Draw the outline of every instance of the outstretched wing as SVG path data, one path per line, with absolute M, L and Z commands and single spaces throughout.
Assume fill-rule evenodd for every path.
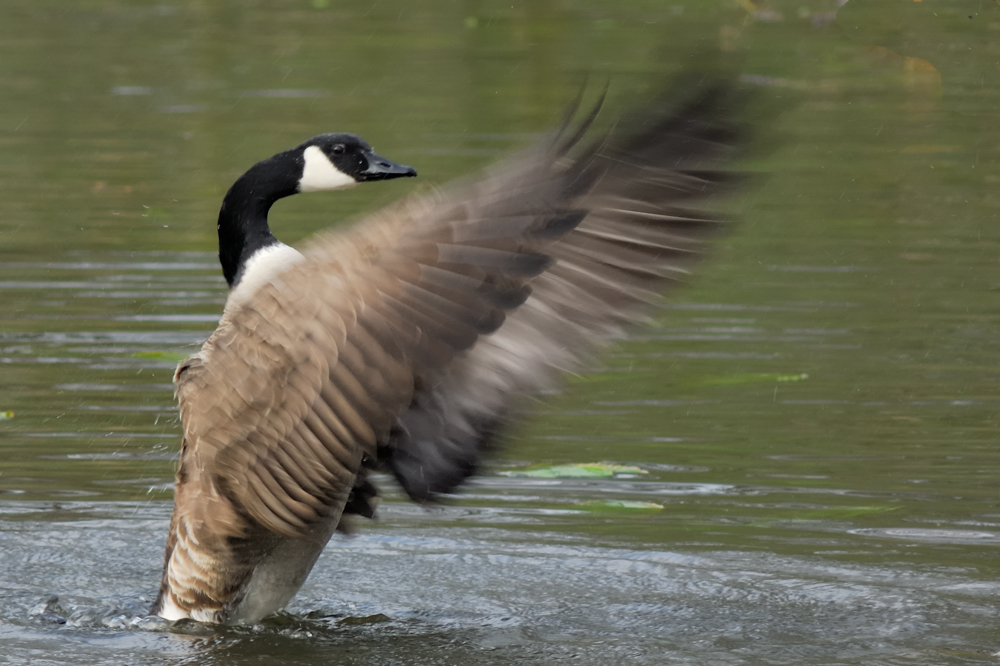
M 725 177 L 704 167 L 725 156 L 732 139 L 723 121 L 723 91 L 714 88 L 673 113 L 646 116 L 646 125 L 617 142 L 601 140 L 582 152 L 577 144 L 587 125 L 571 136 L 562 135 L 500 166 L 480 180 L 406 202 L 369 218 L 346 233 L 320 235 L 304 250 L 305 260 L 280 274 L 226 315 L 201 352 L 180 367 L 176 379 L 186 445 L 179 475 L 206 474 L 215 490 L 238 514 L 273 532 L 295 537 L 342 511 L 363 461 L 386 463 L 414 499 L 427 499 L 452 489 L 475 469 L 479 459 L 521 395 L 550 387 L 561 370 L 574 368 L 595 342 L 633 320 L 650 296 L 680 277 L 699 253 L 701 239 L 719 223 L 689 210 L 693 203 L 716 194 Z M 224 524 L 210 529 L 225 535 Z
M 689 270 L 702 258 L 705 244 L 725 222 L 707 211 L 739 179 L 719 167 L 731 161 L 739 130 L 732 116 L 733 91 L 723 86 L 702 89 L 675 108 L 648 109 L 633 121 L 632 127 L 594 146 L 589 154 L 568 169 L 559 206 L 581 212 L 583 220 L 575 229 L 544 249 L 555 260 L 551 268 L 530 281 L 531 295 L 522 306 L 509 314 L 504 325 L 435 374 L 402 415 L 380 457 L 413 500 L 426 501 L 453 490 L 479 468 L 484 454 L 516 415 L 521 399 L 555 387 L 566 371 L 579 371 L 600 344 L 622 336 L 628 325 L 642 318 L 661 293 L 685 280 Z

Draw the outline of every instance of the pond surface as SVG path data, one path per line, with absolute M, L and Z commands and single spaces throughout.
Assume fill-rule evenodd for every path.
M 6 0 L 0 7 L 0 507 L 0 663 L 21 664 L 524 664 L 995 664 L 1000 646 L 1000 341 L 1000 195 L 1000 40 L 1000 6 L 939 0 L 889 8 L 870 2 L 634 2 L 328 2 L 324 0 L 184 2 Z M 654 323 L 603 356 L 597 369 L 538 405 L 487 473 L 446 506 L 429 512 L 406 503 L 386 477 L 379 521 L 359 521 L 357 536 L 333 541 L 287 613 L 254 627 L 223 629 L 167 624 L 143 616 L 158 586 L 180 431 L 170 383 L 176 355 L 193 352 L 213 328 L 226 295 L 214 253 L 216 210 L 228 185 L 252 163 L 324 131 L 357 131 L 388 157 L 417 167 L 421 178 L 282 201 L 271 214 L 275 233 L 287 242 L 487 165 L 554 125 L 584 79 L 611 85 L 609 109 L 624 109 L 640 89 L 692 61 L 718 58 L 759 91 L 754 121 L 772 147 L 740 167 L 763 175 L 735 203 L 742 220 L 687 289 L 672 295 Z M 591 463 L 621 465 L 589 478 L 524 476 L 526 468 Z

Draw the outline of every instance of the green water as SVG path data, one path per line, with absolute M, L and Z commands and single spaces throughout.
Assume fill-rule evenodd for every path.
M 998 635 L 1000 512 L 998 435 L 1000 184 L 1000 5 L 942 0 L 906 3 L 836 2 L 361 2 L 63 2 L 5 0 L 0 12 L 0 392 L 0 437 L 0 646 L 0 663 L 208 663 L 547 663 L 577 655 L 579 663 L 995 663 Z M 248 165 L 323 131 L 356 131 L 387 157 L 417 167 L 420 178 L 280 201 L 271 214 L 274 232 L 288 244 L 411 193 L 472 173 L 553 126 L 586 79 L 594 93 L 608 81 L 611 113 L 692 61 L 737 70 L 758 93 L 750 115 L 765 145 L 739 166 L 758 175 L 733 203 L 741 219 L 688 289 L 673 294 L 653 325 L 608 350 L 594 373 L 569 380 L 567 392 L 539 403 L 487 475 L 441 513 L 407 506 L 386 478 L 382 521 L 360 525 L 356 540 L 333 544 L 284 621 L 257 632 L 186 635 L 121 629 L 109 617 L 141 615 L 157 583 L 179 432 L 170 383 L 174 354 L 194 350 L 213 328 L 225 296 L 215 257 L 215 215 L 225 189 Z M 640 473 L 609 478 L 551 479 L 516 476 L 524 467 L 603 462 L 640 468 Z M 47 622 L 33 607 L 56 594 L 68 625 Z

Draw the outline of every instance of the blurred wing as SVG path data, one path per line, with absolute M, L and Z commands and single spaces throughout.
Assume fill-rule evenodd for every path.
M 423 502 L 452 491 L 479 468 L 483 456 L 516 413 L 520 398 L 556 387 L 563 372 L 579 370 L 601 342 L 621 336 L 628 325 L 640 319 L 660 293 L 684 281 L 690 268 L 702 258 L 705 242 L 719 230 L 723 221 L 704 210 L 731 189 L 735 176 L 717 169 L 731 159 L 737 132 L 731 117 L 732 91 L 718 87 L 703 90 L 675 110 L 649 111 L 622 140 L 601 143 L 566 171 L 564 197 L 555 205 L 579 211 L 585 216 L 577 227 L 545 248 L 555 265 L 530 282 L 531 295 L 495 333 L 483 337 L 413 396 L 413 404 L 402 414 L 382 457 L 412 499 Z

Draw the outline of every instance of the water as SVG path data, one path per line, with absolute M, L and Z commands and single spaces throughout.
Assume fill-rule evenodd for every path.
M 100 0 L 80 5 L 12 0 L 0 12 L 0 379 L 0 461 L 0 664 L 340 663 L 933 664 L 996 663 L 1000 518 L 998 433 L 998 163 L 996 31 L 1000 8 L 943 1 L 889 9 L 853 0 L 837 12 L 836 2 L 740 4 L 429 2 L 416 7 L 379 3 L 344 6 L 321 1 L 135 4 Z M 225 296 L 214 253 L 214 218 L 224 190 L 247 165 L 322 131 L 351 130 L 365 136 L 386 156 L 417 167 L 420 178 L 282 201 L 271 217 L 276 233 L 287 242 L 489 163 L 554 124 L 585 73 L 611 79 L 610 108 L 620 108 L 658 72 L 720 50 L 761 93 L 754 117 L 773 147 L 743 167 L 765 174 L 735 204 L 743 218 L 690 288 L 673 296 L 652 325 L 601 358 L 600 367 L 539 404 L 488 473 L 447 506 L 430 512 L 405 503 L 387 478 L 380 520 L 332 543 L 287 614 L 248 628 L 170 627 L 143 616 L 158 585 L 179 429 L 171 391 L 172 354 L 192 352 L 213 327 Z M 519 475 L 527 466 L 603 462 L 639 469 L 610 478 L 533 478 Z
M 915 568 L 899 564 L 861 564 L 824 555 L 802 558 L 764 552 L 693 549 L 691 542 L 669 550 L 624 547 L 619 541 L 584 535 L 534 531 L 529 540 L 510 527 L 549 520 L 542 512 L 500 508 L 478 511 L 450 509 L 431 517 L 401 505 L 386 510 L 380 528 L 332 545 L 289 612 L 258 627 L 211 630 L 191 626 L 168 633 L 154 624 L 130 627 L 151 577 L 167 508 L 129 503 L 73 503 L 54 516 L 47 504 L 22 506 L 17 521 L 18 545 L 7 550 L 17 563 L 10 577 L 43 578 L 64 593 L 58 609 L 67 624 L 60 625 L 41 608 L 22 610 L 36 601 L 30 591 L 18 590 L 12 596 L 19 613 L 4 612 L 5 638 L 21 655 L 51 645 L 56 635 L 72 663 L 144 663 L 172 659 L 181 663 L 241 663 L 269 657 L 284 664 L 334 660 L 350 663 L 546 663 L 571 658 L 591 664 L 615 658 L 634 663 L 941 663 L 953 657 L 975 657 L 976 627 L 996 620 L 997 589 L 992 583 L 971 581 L 967 571 L 949 566 Z M 112 572 L 104 569 L 108 550 L 129 550 L 131 556 Z M 850 548 L 850 536 L 831 533 L 825 546 Z M 115 596 L 94 599 L 87 590 L 116 588 Z

